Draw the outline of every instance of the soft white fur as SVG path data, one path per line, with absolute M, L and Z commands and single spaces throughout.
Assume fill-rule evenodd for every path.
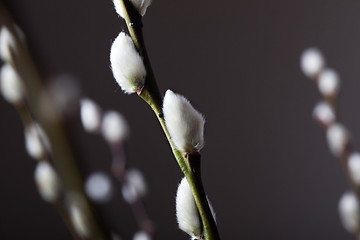
M 359 204 L 358 200 L 354 194 L 353 192 L 346 192 L 340 199 L 338 208 L 341 221 L 345 229 L 346 229 L 350 232 L 355 233 L 358 231 L 359 227 Z
M 188 183 L 185 176 L 181 181 L 178 187 L 176 197 L 176 214 L 179 228 L 188 234 L 192 236 L 197 236 L 201 234 L 201 222 L 198 211 L 192 192 Z
M 0 87 L 1 93 L 5 100 L 12 104 L 16 104 L 20 102 L 24 98 L 25 92 L 25 87 L 21 78 L 17 72 L 15 70 L 10 64 L 4 64 L 0 72 Z
M 357 151 L 356 153 L 352 153 L 349 157 L 348 162 L 348 168 L 351 179 L 353 180 L 356 185 L 360 186 L 360 155 Z
M 122 189 L 122 194 L 125 201 L 131 204 L 135 202 L 139 197 L 142 197 L 146 195 L 147 191 L 147 187 L 145 179 L 142 173 L 137 169 L 130 169 L 126 174 L 126 184 L 123 184 Z
M 188 152 L 200 151 L 204 145 L 204 127 L 205 121 L 203 116 L 196 110 L 192 106 L 186 98 L 181 95 L 175 93 L 168 89 L 164 98 L 163 107 L 163 111 L 166 125 L 169 131 L 171 138 L 175 145 L 177 149 L 181 151 Z
M 119 113 L 115 111 L 107 111 L 104 115 L 103 117 L 101 130 L 104 138 L 109 142 L 112 143 L 116 143 L 124 141 L 128 136 L 129 134 L 129 129 L 128 124 L 122 114 Z
M 139 13 L 142 16 L 144 16 L 148 7 L 151 5 L 152 1 L 153 0 L 130 0 L 130 1 L 134 7 Z M 113 0 L 114 6 L 117 13 L 120 17 L 124 18 L 124 10 L 120 1 L 123 1 L 121 0 Z
M 151 238 L 146 232 L 142 231 L 139 231 L 135 233 L 133 237 L 133 240 L 151 240 Z
M 147 192 L 147 185 L 144 177 L 142 173 L 138 169 L 132 168 L 133 169 L 129 169 L 126 174 L 126 178 L 129 185 L 130 183 L 135 189 L 137 193 L 137 195 L 141 196 L 145 196 Z
M 103 202 L 103 203 L 107 202 L 111 199 L 113 192 L 113 188 L 111 180 L 109 176 L 104 173 L 100 172 L 95 172 L 88 177 L 86 181 L 85 188 L 86 193 L 90 198 L 91 199 L 96 202 Z
M 343 153 L 349 141 L 350 136 L 348 131 L 342 124 L 338 123 L 333 123 L 327 130 L 326 135 L 329 148 L 332 154 L 337 157 L 340 157 Z
M 36 123 L 33 123 L 28 125 L 25 129 L 24 133 L 25 139 L 25 147 L 29 156 L 37 160 L 41 160 L 47 150 L 49 152 L 51 151 L 51 147 L 49 139 L 47 135 L 43 129 L 40 125 Z
M 146 70 L 142 58 L 137 51 L 131 38 L 122 31 L 114 41 L 111 47 L 110 58 L 111 66 L 114 78 L 124 92 L 130 94 L 135 92 L 144 85 L 146 74 Z
M 37 184 L 39 192 L 41 196 L 44 200 L 49 202 L 53 202 L 59 197 L 61 184 L 56 172 L 55 171 L 51 165 L 47 162 L 42 161 L 38 163 L 36 167 L 34 176 L 36 184 Z
M 83 208 L 81 206 L 82 201 L 78 203 L 74 201 L 74 202 L 71 203 L 70 208 L 70 218 L 74 227 L 75 231 L 81 236 L 85 238 L 87 238 L 91 235 L 91 231 L 90 227 L 89 220 L 84 212 Z
M 100 129 L 101 121 L 101 108 L 95 102 L 90 99 L 86 98 L 85 98 L 81 100 L 81 108 L 80 113 L 82 124 L 85 130 L 89 132 L 96 132 Z
M 308 48 L 302 53 L 301 58 L 301 68 L 304 74 L 309 77 L 312 78 L 319 74 L 320 72 L 323 68 L 325 64 L 325 61 L 321 53 L 318 49 L 314 48 Z
M 318 87 L 321 94 L 325 97 L 333 97 L 337 95 L 339 91 L 340 86 L 340 82 L 338 74 L 333 70 L 331 69 L 324 69 L 319 76 L 318 83 Z
M 6 26 L 3 26 L 0 31 L 0 58 L 5 62 L 9 63 L 13 61 L 11 52 L 13 51 L 14 53 L 16 50 L 16 41 L 14 36 L 13 35 Z
M 315 106 L 313 113 L 313 116 L 314 118 L 327 126 L 328 126 L 334 122 L 336 117 L 332 106 L 328 103 L 324 101 L 320 102 Z

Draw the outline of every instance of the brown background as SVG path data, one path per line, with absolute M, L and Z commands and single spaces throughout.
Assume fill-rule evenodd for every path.
M 341 119 L 351 130 L 356 150 L 360 142 L 359 83 L 360 71 L 360 2 L 353 0 L 329 0 L 295 1 L 281 0 L 175 1 L 155 0 L 143 20 L 145 41 L 161 91 L 171 88 L 187 96 L 206 117 L 206 146 L 203 150 L 203 176 L 207 192 L 217 213 L 219 231 L 224 239 L 255 239 L 293 240 L 316 239 L 338 240 L 353 239 L 341 226 L 337 212 L 338 199 L 348 187 L 339 163 L 328 151 L 323 134 L 311 118 L 312 108 L 320 98 L 315 86 L 299 71 L 299 57 L 304 48 L 317 45 L 325 54 L 328 64 L 338 71 L 343 80 L 340 107 Z M 109 67 L 109 50 L 112 40 L 124 26 L 113 10 L 111 1 L 80 0 L 76 1 L 8 0 L 7 3 L 24 32 L 46 80 L 63 73 L 73 74 L 80 83 L 84 94 L 96 100 L 105 109 L 117 109 L 125 115 L 131 125 L 132 133 L 128 146 L 130 164 L 143 170 L 151 192 L 145 201 L 157 227 L 158 239 L 188 239 L 177 227 L 174 206 L 176 187 L 181 174 L 157 122 L 147 105 L 134 95 L 126 97 L 116 86 Z M 33 170 L 36 163 L 25 154 L 22 126 L 14 108 L 1 99 L 0 154 L 0 229 L 1 239 L 70 239 L 68 233 L 53 207 L 40 199 L 33 182 Z M 97 169 L 108 171 L 110 156 L 103 141 L 97 137 L 84 134 L 77 115 L 72 121 L 72 128 L 77 134 L 75 147 L 79 149 L 84 176 Z M 129 240 L 136 229 L 130 211 L 118 192 L 111 204 L 101 207 L 107 226 Z

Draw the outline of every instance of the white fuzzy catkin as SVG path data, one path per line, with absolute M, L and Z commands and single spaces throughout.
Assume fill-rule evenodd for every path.
M 129 128 L 128 124 L 122 114 L 119 113 L 115 111 L 106 111 L 103 117 L 101 129 L 103 137 L 109 142 L 112 143 L 118 143 L 124 141 L 129 135 Z
M 315 107 L 313 111 L 313 117 L 320 122 L 326 126 L 328 126 L 334 123 L 336 117 L 332 106 L 328 103 L 324 101 L 320 102 L 315 106 Z
M 318 49 L 314 48 L 308 48 L 302 53 L 301 58 L 301 68 L 303 72 L 307 77 L 312 78 L 319 74 L 320 72 L 323 68 L 325 64 L 325 61 L 321 53 Z
M 350 138 L 348 130 L 341 124 L 339 123 L 335 123 L 331 125 L 330 126 L 326 132 L 326 136 L 328 144 L 330 151 L 334 156 L 339 157 L 343 154 L 348 143 Z
M 325 97 L 334 97 L 338 94 L 340 86 L 340 82 L 338 74 L 333 70 L 331 69 L 325 69 L 325 70 L 321 72 L 318 78 L 318 88 L 321 94 Z
M 338 209 L 341 221 L 345 229 L 352 233 L 356 233 L 359 228 L 359 218 L 360 214 L 359 209 L 359 203 L 354 193 L 349 191 L 349 192 L 344 193 L 339 202 Z
M 81 207 L 80 203 L 74 202 L 72 202 L 70 206 L 70 218 L 76 232 L 81 236 L 85 238 L 88 238 L 91 234 L 91 232 L 89 220 L 83 209 Z
M 85 188 L 87 194 L 93 201 L 97 202 L 101 202 L 103 203 L 108 201 L 111 199 L 113 190 L 112 184 L 110 179 L 109 176 L 101 172 L 97 172 L 92 174 L 88 177 L 86 181 Z
M 185 176 L 181 181 L 178 187 L 176 197 L 176 215 L 179 227 L 182 230 L 191 236 L 198 236 L 201 232 L 201 223 L 199 214 L 192 192 Z
M 139 197 L 144 197 L 147 193 L 147 187 L 145 179 L 142 173 L 137 169 L 131 169 L 127 171 L 126 176 L 126 182 L 122 187 L 122 193 L 125 200 L 129 203 L 134 203 L 138 198 Z
M 146 232 L 142 231 L 139 231 L 135 233 L 133 239 L 134 240 L 151 240 L 151 238 Z
M 141 16 L 144 16 L 148 7 L 151 5 L 152 1 L 153 0 L 130 0 L 133 5 L 137 11 L 138 11 Z
M 35 171 L 34 177 L 40 194 L 43 199 L 48 202 L 53 202 L 59 197 L 60 193 L 61 186 L 60 181 L 56 172 L 51 165 L 47 162 L 42 161 L 37 164 Z
M 348 159 L 348 168 L 350 176 L 350 177 L 355 184 L 359 186 L 360 186 L 360 154 L 356 152 L 351 154 Z
M 1 93 L 5 100 L 12 104 L 16 104 L 22 101 L 24 97 L 25 93 L 25 87 L 23 82 L 20 76 L 10 64 L 4 64 L 1 69 L 0 74 L 0 87 Z
M 147 192 L 147 187 L 145 179 L 142 173 L 137 169 L 133 168 L 133 169 L 128 170 L 126 174 L 126 178 L 127 182 L 133 186 L 139 196 L 145 196 Z
M 188 100 L 180 94 L 177 94 L 170 90 L 167 90 L 164 98 L 163 105 L 163 111 L 166 125 L 169 131 L 171 138 L 175 145 L 178 150 L 185 152 L 189 152 L 200 151 L 204 145 L 204 128 L 205 120 L 202 114 L 195 110 Z
M 13 61 L 13 54 L 16 50 L 16 40 L 12 33 L 10 31 L 6 26 L 3 26 L 0 31 L 0 58 L 5 62 L 9 63 Z
M 110 61 L 113 75 L 116 81 L 124 92 L 129 94 L 134 93 L 140 88 L 144 85 L 146 74 L 146 70 L 142 58 L 137 51 L 131 38 L 122 31 L 114 41 L 111 47 L 110 57 Z
M 144 16 L 148 7 L 151 5 L 152 1 L 153 0 L 130 0 L 130 1 L 134 7 L 139 13 L 142 16 Z M 120 2 L 123 0 L 113 0 L 114 6 L 117 13 L 120 17 L 124 18 L 124 13 L 123 4 Z
M 25 129 L 25 147 L 29 156 L 30 156 L 34 159 L 39 160 L 45 155 L 46 151 L 51 151 L 50 146 L 50 142 L 44 130 L 36 123 L 33 123 L 28 125 Z
M 138 195 L 136 190 L 134 186 L 128 183 L 124 183 L 126 184 L 123 184 L 121 189 L 122 193 L 122 195 L 124 199 L 127 203 L 132 204 L 138 199 Z
M 80 113 L 82 124 L 85 130 L 88 132 L 92 133 L 96 132 L 100 130 L 101 122 L 101 108 L 93 101 L 87 98 L 85 98 L 81 100 L 81 104 Z
M 124 11 L 122 1 L 124 0 L 113 0 L 113 2 L 115 10 L 120 17 L 124 18 Z

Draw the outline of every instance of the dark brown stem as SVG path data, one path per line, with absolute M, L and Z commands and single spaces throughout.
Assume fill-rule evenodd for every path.
M 112 171 L 113 176 L 119 181 L 122 186 L 128 185 L 126 176 L 127 172 L 126 156 L 123 145 L 119 143 L 120 144 L 109 144 L 113 156 Z M 137 223 L 139 228 L 146 232 L 153 240 L 154 234 L 154 228 L 152 223 L 146 210 L 143 200 L 140 196 L 137 196 L 137 199 L 133 202 L 129 204 L 132 210 L 135 219 Z

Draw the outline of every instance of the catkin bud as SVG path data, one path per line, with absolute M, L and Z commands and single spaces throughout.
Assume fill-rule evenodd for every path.
M 70 217 L 73 224 L 74 228 L 79 235 L 86 238 L 90 236 L 91 233 L 89 221 L 87 217 L 82 208 L 78 204 L 74 203 L 75 204 L 71 204 L 70 209 Z
M 315 106 L 315 107 L 313 111 L 313 116 L 315 120 L 316 120 L 322 125 L 326 127 L 330 126 L 333 122 L 334 123 L 336 117 L 332 106 L 328 103 L 324 101 L 320 102 Z
M 131 38 L 122 31 L 114 41 L 111 47 L 110 58 L 111 66 L 114 78 L 124 92 L 129 94 L 134 93 L 144 85 L 145 81 L 146 74 L 146 70 L 142 58 L 137 51 Z
M 189 185 L 185 177 L 184 177 L 180 183 L 177 190 L 176 199 L 176 214 L 179 228 L 191 236 L 197 236 L 201 234 L 201 223 L 198 210 L 191 190 Z
M 334 123 L 327 129 L 326 134 L 328 144 L 330 151 L 334 156 L 339 157 L 343 154 L 347 147 L 349 142 L 350 137 L 348 131 L 342 124 L 338 123 Z
M 109 111 L 105 113 L 103 117 L 101 130 L 103 136 L 108 142 L 113 143 L 118 143 L 124 141 L 129 135 L 129 128 L 127 123 L 124 117 L 119 113 L 115 111 Z
M 25 129 L 25 147 L 29 156 L 37 160 L 39 160 L 45 155 L 46 151 L 46 150 L 50 152 L 51 151 L 50 142 L 45 132 L 37 123 L 32 123 L 34 124 L 29 124 Z
M 125 200 L 129 203 L 134 203 L 138 198 L 139 197 L 144 197 L 147 193 L 147 187 L 146 182 L 142 173 L 137 169 L 131 169 L 127 171 L 126 176 L 126 182 L 122 187 L 122 193 Z
M 338 209 L 341 221 L 345 229 L 352 233 L 356 233 L 358 231 L 359 227 L 359 214 L 360 216 L 359 208 L 359 204 L 358 200 L 354 194 L 354 193 L 349 191 L 349 192 L 344 193 L 339 202 L 339 204 Z
M 340 86 L 340 82 L 338 74 L 333 70 L 331 69 L 325 69 L 325 70 L 321 72 L 318 78 L 318 87 L 320 92 L 324 97 L 331 98 L 335 97 L 338 94 Z
M 360 186 L 360 154 L 356 152 L 351 154 L 348 159 L 348 168 L 350 176 L 352 180 L 356 185 Z
M 122 190 L 122 195 L 124 199 L 127 203 L 132 204 L 138 199 L 138 195 L 136 190 L 135 187 L 128 183 L 126 183 L 122 185 L 121 192 Z
M 12 33 L 10 31 L 6 26 L 3 26 L 0 31 L 0 57 L 3 61 L 8 63 L 13 62 L 13 54 L 16 50 L 16 40 Z
M 82 195 L 76 192 L 67 192 L 66 199 L 71 222 L 73 226 L 76 233 L 83 238 L 88 239 L 90 239 L 90 237 L 93 237 L 92 234 L 91 222 L 89 218 L 89 214 L 86 201 Z
M 205 120 L 203 116 L 196 110 L 195 110 L 187 99 L 181 95 L 175 93 L 170 90 L 167 90 L 164 98 L 163 105 L 163 111 L 166 125 L 169 131 L 172 140 L 177 148 L 181 151 L 185 152 L 189 152 L 200 151 L 204 145 L 204 128 Z
M 133 169 L 128 170 L 126 174 L 126 178 L 127 182 L 133 186 L 136 190 L 139 196 L 145 196 L 147 192 L 147 187 L 145 179 L 142 173 L 137 169 L 133 168 Z
M 42 161 L 44 162 L 39 162 L 36 167 L 34 177 L 40 194 L 43 199 L 48 202 L 53 202 L 59 197 L 60 193 L 61 186 L 60 181 L 57 174 L 51 165 L 47 162 Z
M 153 0 L 130 0 L 130 1 L 134 7 L 139 13 L 142 16 L 144 16 L 148 7 L 151 5 L 152 1 Z M 120 2 L 124 0 L 113 0 L 114 6 L 117 13 L 120 17 L 124 18 L 124 13 L 123 4 Z
M 91 174 L 86 181 L 85 188 L 87 194 L 93 201 L 98 202 L 106 202 L 110 200 L 112 196 L 113 190 L 112 184 L 110 179 L 108 175 L 105 174 L 100 172 L 96 172 L 96 173 Z
M 307 77 L 312 78 L 313 78 L 320 73 L 320 72 L 323 68 L 325 64 L 325 61 L 321 53 L 318 49 L 314 48 L 309 48 L 304 51 L 301 56 L 301 68 L 303 72 Z
M 6 64 L 1 68 L 0 75 L 0 87 L 1 93 L 5 100 L 12 104 L 17 104 L 23 100 L 25 93 L 25 87 L 23 82 L 20 76 L 10 64 Z
M 81 100 L 81 107 L 80 112 L 82 124 L 84 128 L 87 132 L 93 133 L 99 131 L 101 124 L 101 110 L 99 106 L 93 101 L 87 98 L 85 98 Z
M 134 240 L 151 240 L 151 237 L 146 232 L 142 231 L 139 231 L 135 233 L 133 239 Z

